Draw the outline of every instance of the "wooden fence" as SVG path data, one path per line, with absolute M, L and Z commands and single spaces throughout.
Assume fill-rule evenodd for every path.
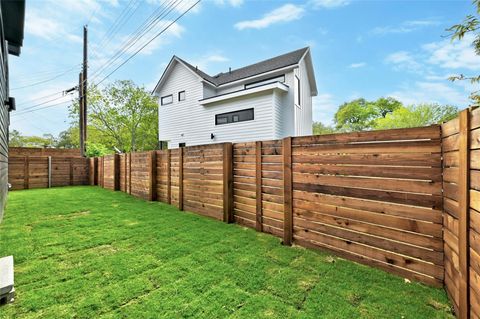
M 460 318 L 480 318 L 480 109 L 463 111 L 459 117 L 442 125 L 444 196 L 444 239 L 445 261 L 445 287 L 454 305 L 456 312 Z
M 187 147 L 178 149 L 106 156 L 98 160 L 102 164 L 99 168 L 100 184 L 109 189 L 124 191 L 142 199 L 163 201 L 183 209 L 221 220 L 231 221 L 281 237 L 286 245 L 294 243 L 309 247 L 328 249 L 347 258 L 385 269 L 403 276 L 438 286 L 443 284 L 442 194 L 441 139 L 440 126 L 422 128 L 290 138 L 280 140 L 233 144 L 229 143 Z
M 75 185 L 87 185 L 89 180 L 89 170 L 88 159 L 80 157 L 31 156 L 10 156 L 8 168 L 8 181 L 12 186 L 12 190 L 28 189 L 35 188 L 44 188 L 60 186 Z

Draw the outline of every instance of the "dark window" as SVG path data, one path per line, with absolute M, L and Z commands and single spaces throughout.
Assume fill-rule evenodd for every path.
M 215 121 L 216 125 L 238 122 L 254 120 L 254 110 L 255 109 L 251 108 L 249 109 L 241 110 L 237 111 L 220 114 L 215 115 Z
M 295 96 L 296 104 L 300 106 L 301 104 L 301 93 L 300 80 L 296 75 L 295 77 Z
M 185 99 L 185 91 L 182 91 L 178 92 L 178 101 L 184 101 Z
M 179 147 L 185 147 L 186 145 L 186 143 L 184 142 L 180 143 L 179 142 Z
M 173 102 L 173 97 L 172 95 L 169 95 L 161 97 L 161 105 L 165 105 L 172 104 Z
M 277 82 L 285 82 L 285 75 L 282 75 L 266 79 L 259 81 L 251 83 L 245 84 L 245 89 L 253 88 L 256 87 L 260 86 Z

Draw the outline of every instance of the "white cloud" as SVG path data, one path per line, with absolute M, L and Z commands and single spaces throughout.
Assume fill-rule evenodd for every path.
M 56 37 L 62 29 L 62 27 L 57 20 L 50 19 L 40 14 L 35 11 L 27 10 L 26 15 L 25 32 L 32 35 L 39 37 L 46 40 L 50 40 Z
M 337 109 L 338 105 L 332 95 L 328 93 L 321 93 L 312 98 L 313 108 L 313 121 L 320 121 L 325 124 L 330 125 L 333 123 L 333 116 Z
M 241 0 L 213 0 L 213 2 L 217 5 L 221 6 L 225 6 L 227 4 L 233 7 L 240 7 L 243 3 L 245 1 Z
M 224 54 L 218 53 L 209 53 L 211 54 L 206 54 L 198 58 L 190 59 L 189 58 L 189 62 L 193 65 L 196 66 L 203 71 L 208 72 L 210 67 L 214 64 L 222 63 L 230 61 L 231 60 L 223 55 Z
M 273 24 L 282 23 L 296 20 L 300 19 L 304 15 L 305 11 L 302 7 L 297 5 L 291 4 L 286 4 L 272 11 L 265 14 L 262 18 L 254 20 L 248 20 L 239 22 L 234 25 L 236 29 L 240 30 L 249 29 L 260 29 L 265 28 Z
M 351 2 L 348 0 L 311 0 L 310 3 L 314 8 L 332 8 L 345 6 L 349 4 Z
M 471 43 L 474 39 L 474 35 L 467 34 L 461 41 L 451 42 L 450 40 L 446 40 L 427 44 L 423 46 L 423 49 L 431 55 L 427 62 L 448 69 L 457 69 L 480 70 L 480 56 L 476 55 Z
M 399 25 L 393 26 L 387 26 L 377 27 L 372 30 L 371 33 L 377 35 L 396 34 L 409 33 L 420 29 L 426 27 L 433 26 L 437 26 L 441 23 L 437 20 L 433 19 L 426 19 L 424 20 L 413 20 L 405 21 Z
M 409 52 L 405 51 L 398 51 L 387 56 L 385 60 L 387 63 L 395 65 L 394 66 L 394 70 L 405 70 L 413 72 L 420 72 L 422 65 L 418 62 L 416 60 Z
M 364 62 L 361 62 L 357 63 L 353 63 L 349 65 L 349 68 L 361 68 L 366 66 L 366 63 Z
M 169 44 L 175 38 L 181 38 L 186 29 L 181 25 L 175 22 L 159 36 L 139 52 L 139 54 L 144 55 L 149 55 L 151 54 L 162 46 Z M 171 23 L 173 21 L 164 21 L 162 24 L 148 31 L 142 39 L 132 46 L 125 51 L 129 54 L 132 54 L 138 50 Z M 126 35 L 119 43 L 123 43 L 130 38 Z
M 408 86 L 404 87 L 400 90 L 393 92 L 387 95 L 402 101 L 405 104 L 433 103 L 448 104 L 454 105 L 463 108 L 469 105 L 468 97 L 469 93 L 464 90 L 459 90 L 452 86 L 441 82 L 436 82 L 418 81 L 412 86 Z

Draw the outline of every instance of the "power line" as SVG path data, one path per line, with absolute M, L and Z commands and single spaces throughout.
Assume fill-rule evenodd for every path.
M 97 86 L 100 84 L 115 72 L 121 67 L 134 57 L 142 50 L 148 45 L 162 34 L 170 27 L 175 23 L 181 18 L 198 4 L 201 0 L 198 0 L 191 6 L 185 11 L 170 23 L 163 29 L 152 38 L 148 41 L 117 67 L 100 81 L 95 85 Z
M 46 109 L 57 106 L 66 104 L 67 103 L 71 103 L 74 101 L 72 100 L 68 101 L 65 101 L 58 103 L 44 106 L 40 108 L 35 109 L 26 111 L 22 110 L 21 112 L 15 113 L 11 117 L 23 115 L 41 110 Z
M 93 79 L 98 78 L 102 72 L 115 63 L 127 50 L 131 48 L 155 26 L 161 19 L 169 14 L 174 8 L 178 6 L 180 0 L 172 0 L 165 6 L 166 1 L 149 16 L 137 29 L 130 38 L 125 41 L 117 52 L 92 75 Z M 162 10 L 159 12 L 157 11 Z
M 47 83 L 63 76 L 69 73 L 73 70 L 79 66 L 76 66 L 66 71 L 55 76 L 41 81 L 36 82 L 31 84 L 13 88 L 9 89 L 11 90 L 16 90 L 23 89 L 35 86 L 42 84 Z
M 34 109 L 35 109 L 40 106 L 47 104 L 51 102 L 53 102 L 65 97 L 65 96 L 69 96 L 67 95 L 63 95 L 61 96 L 56 98 L 40 103 L 33 105 L 23 109 L 18 112 L 17 112 L 12 115 L 22 114 L 26 112 L 24 111 L 28 111 Z

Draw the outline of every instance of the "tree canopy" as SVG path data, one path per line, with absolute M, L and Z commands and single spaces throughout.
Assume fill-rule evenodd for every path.
M 467 15 L 463 22 L 452 26 L 447 31 L 451 32 L 450 34 L 452 41 L 462 40 L 467 34 L 473 35 L 472 45 L 477 55 L 480 55 L 480 0 L 472 0 L 473 4 L 475 7 L 475 13 L 472 15 Z M 460 74 L 450 77 L 450 80 L 454 81 L 461 80 L 467 80 L 473 83 L 480 83 L 480 75 L 468 75 Z M 476 104 L 480 104 L 480 91 L 473 91 L 470 96 L 471 100 Z

